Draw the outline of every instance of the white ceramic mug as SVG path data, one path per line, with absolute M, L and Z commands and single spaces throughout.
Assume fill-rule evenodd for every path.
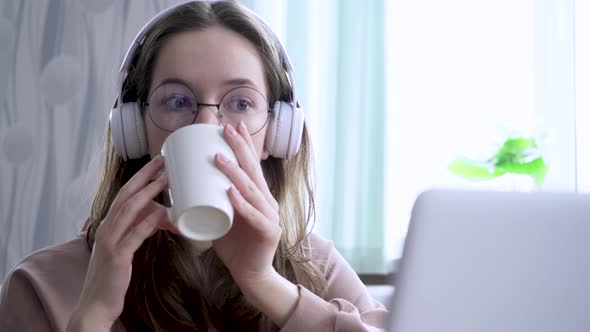
M 171 206 L 168 210 L 169 219 L 176 224 L 181 234 L 194 241 L 197 246 L 203 250 L 211 247 L 211 241 L 220 238 L 228 232 L 233 223 L 234 211 L 227 194 L 227 190 L 231 184 L 230 179 L 215 166 L 214 159 L 216 153 L 223 153 L 228 159 L 238 163 L 235 155 L 223 136 L 223 127 L 207 124 L 193 124 L 179 129 L 169 135 L 163 144 L 161 153 L 165 161 L 165 168 L 169 181 L 169 194 Z

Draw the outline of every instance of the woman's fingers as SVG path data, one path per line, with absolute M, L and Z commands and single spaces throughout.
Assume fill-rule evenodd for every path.
M 150 213 L 145 219 L 143 219 L 132 227 L 123 238 L 120 243 L 119 248 L 124 252 L 129 252 L 134 253 L 146 239 L 155 233 L 158 229 L 168 227 L 165 223 L 170 223 L 166 217 L 166 208 L 162 206 L 161 208 L 157 208 Z
M 96 231 L 94 246 L 80 299 L 78 310 L 110 324 L 115 321 L 122 311 L 124 306 L 125 293 L 129 286 L 133 256 L 145 240 L 159 228 L 166 229 L 174 229 L 166 217 L 166 207 L 152 200 L 168 186 L 167 176 L 163 173 L 155 181 L 150 181 L 163 167 L 162 157 L 156 157 L 135 174 L 120 190 L 110 208 L 109 212 Z
M 264 178 L 260 165 L 260 161 L 255 151 L 254 144 L 246 127 L 242 122 L 238 127 L 239 132 L 234 129 L 231 125 L 226 125 L 225 130 L 224 130 L 226 139 L 234 152 L 239 163 L 239 165 L 250 178 L 258 188 L 272 207 L 273 209 L 278 210 L 278 204 L 272 195 Z
M 261 221 L 268 219 L 261 212 L 246 200 L 236 188 L 232 186 L 229 190 L 229 195 L 230 201 L 234 207 L 236 211 L 236 213 L 243 217 L 252 227 L 262 234 L 266 234 L 269 230 L 269 224 Z
M 136 220 L 131 227 L 133 227 L 137 224 L 142 222 L 149 215 L 158 209 L 165 211 L 167 210 L 167 207 L 157 202 L 152 200 L 140 211 Z M 165 218 L 166 222 L 159 226 L 160 229 L 167 230 L 174 233 L 178 234 L 179 232 L 178 228 L 169 220 L 167 214 L 166 214 Z
M 238 126 L 237 130 L 240 134 L 245 140 L 247 144 L 250 148 L 250 150 L 255 158 L 258 159 L 258 155 L 254 144 L 252 138 L 247 128 L 247 127 L 243 121 L 241 121 Z
M 215 161 L 220 169 L 230 180 L 244 197 L 251 204 L 261 212 L 268 218 L 273 218 L 275 212 L 265 197 L 254 182 L 251 179 L 238 165 L 223 155 L 218 153 L 215 158 Z
M 252 179 L 261 190 L 274 209 L 278 210 L 278 204 L 270 192 L 261 168 L 260 163 L 252 137 L 249 133 L 248 128 L 242 120 L 238 127 L 238 131 L 243 139 L 245 140 L 248 146 L 250 146 L 256 161 L 258 171 L 254 174 Z
M 112 208 L 116 209 L 146 186 L 163 167 L 164 165 L 163 157 L 161 155 L 157 155 L 137 172 L 125 185 L 123 185 L 112 204 Z
M 257 170 L 256 171 L 254 162 L 260 162 L 256 155 L 252 151 L 249 145 L 243 138 L 239 132 L 231 125 L 227 124 L 225 127 L 226 140 L 228 140 L 228 143 L 236 155 L 236 157 L 241 167 L 250 175 L 255 174 Z
M 123 236 L 139 218 L 142 212 L 155 197 L 167 187 L 168 179 L 166 175 L 162 174 L 154 181 L 150 183 L 141 190 L 120 205 L 117 212 L 113 217 L 114 224 L 111 228 L 111 236 L 115 239 L 121 239 Z

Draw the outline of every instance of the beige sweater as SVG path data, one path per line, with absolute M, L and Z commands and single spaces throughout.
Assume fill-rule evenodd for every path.
M 10 272 L 3 284 L 0 300 L 0 331 L 65 331 L 69 319 L 77 303 L 85 277 L 91 252 L 82 236 L 68 242 L 40 250 L 27 257 Z M 327 291 L 327 301 L 317 296 L 302 285 L 298 285 L 300 296 L 293 313 L 281 330 L 285 332 L 316 331 L 378 331 L 383 329 L 388 314 L 384 306 L 372 298 L 356 274 L 329 241 L 313 233 L 310 237 L 312 253 L 315 257 L 326 261 Z M 297 279 L 302 280 L 300 271 L 295 270 Z M 118 330 L 122 327 L 118 322 L 112 330 Z

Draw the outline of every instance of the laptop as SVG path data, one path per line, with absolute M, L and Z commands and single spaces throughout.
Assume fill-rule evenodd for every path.
M 388 331 L 403 332 L 435 331 L 440 332 L 551 332 L 562 331 L 577 332 L 590 332 L 590 195 L 558 193 L 518 193 L 433 190 L 422 194 L 415 203 L 396 283 Z

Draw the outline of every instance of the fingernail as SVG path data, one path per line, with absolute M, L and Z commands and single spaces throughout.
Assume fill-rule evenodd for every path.
M 167 181 L 168 177 L 167 179 L 167 174 L 164 172 L 162 172 L 158 174 L 157 179 L 157 180 L 162 181 Z
M 245 133 L 247 132 L 247 128 L 244 122 L 242 121 L 240 121 L 239 126 L 241 130 Z
M 228 158 L 222 153 L 217 153 L 218 158 L 220 162 L 224 163 L 228 162 Z
M 235 195 L 237 194 L 237 189 L 232 183 L 228 189 L 228 191 Z
M 233 135 L 237 135 L 237 133 L 231 124 L 227 124 L 226 126 L 228 129 L 229 134 Z
M 150 181 L 155 181 L 160 179 L 164 173 L 164 170 L 161 170 L 156 173 L 156 174 L 151 177 Z

